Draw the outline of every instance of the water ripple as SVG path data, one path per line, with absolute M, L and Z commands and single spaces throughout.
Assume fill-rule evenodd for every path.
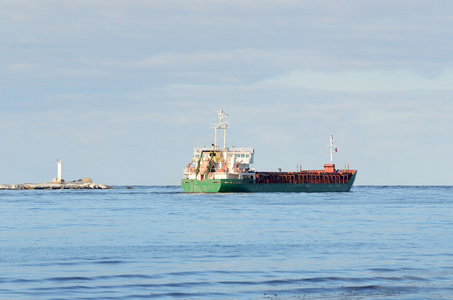
M 141 298 L 178 299 L 433 299 L 449 298 L 453 292 L 453 267 L 450 262 L 453 255 L 451 187 L 354 187 L 354 193 L 334 194 L 232 194 L 222 195 L 200 194 L 183 194 L 178 186 L 135 186 L 133 190 L 122 188 L 105 191 L 31 191 L 1 193 L 2 220 L 0 235 L 0 266 L 3 271 L 0 278 L 0 299 L 137 299 Z

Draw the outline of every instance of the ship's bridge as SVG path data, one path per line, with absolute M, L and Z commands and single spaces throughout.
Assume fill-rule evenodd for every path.
M 215 149 L 209 148 L 203 147 L 205 148 L 194 148 L 194 157 L 197 161 L 201 156 L 202 160 L 210 157 L 214 152 L 216 156 L 216 162 L 224 161 L 230 163 L 234 162 L 243 165 L 247 164 L 248 165 L 254 163 L 254 148 L 237 148 L 235 147 L 223 149 Z

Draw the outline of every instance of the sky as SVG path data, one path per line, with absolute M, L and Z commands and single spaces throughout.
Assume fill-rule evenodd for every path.
M 115 185 L 179 185 L 184 167 L 192 160 L 193 148 L 213 144 L 214 134 L 210 124 L 217 122 L 217 111 L 222 107 L 228 115 L 227 146 L 255 148 L 255 168 L 260 171 L 295 171 L 299 164 L 305 169 L 320 169 L 330 161 L 328 143 L 332 134 L 338 151 L 333 160 L 339 168 L 358 169 L 356 185 L 452 185 L 453 178 L 453 2 L 446 0 L 427 1 L 413 0 L 351 0 L 347 1 L 263 0 L 171 0 L 161 1 L 147 0 L 71 1 L 49 0 L 0 0 L 0 184 L 48 182 L 57 176 L 57 159 L 63 159 L 63 177 L 67 182 L 90 176 L 96 183 Z

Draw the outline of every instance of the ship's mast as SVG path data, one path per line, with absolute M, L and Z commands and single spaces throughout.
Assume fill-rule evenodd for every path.
M 223 112 L 222 108 L 221 110 L 216 113 L 218 113 L 219 123 L 215 124 L 214 123 L 215 138 L 214 143 L 214 147 L 217 148 L 217 129 L 223 129 L 224 131 L 224 140 L 223 149 L 226 150 L 226 130 L 228 126 L 228 124 L 224 119 L 229 116 Z
M 330 164 L 333 164 L 333 157 L 334 149 L 333 147 L 335 147 L 334 143 L 333 145 L 333 137 L 331 134 L 330 139 Z

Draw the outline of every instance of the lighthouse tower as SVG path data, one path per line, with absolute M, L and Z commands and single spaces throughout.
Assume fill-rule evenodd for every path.
M 57 159 L 57 178 L 53 178 L 55 179 L 53 181 L 56 183 L 62 183 L 65 181 L 62 178 L 62 167 L 63 161 L 61 159 Z

